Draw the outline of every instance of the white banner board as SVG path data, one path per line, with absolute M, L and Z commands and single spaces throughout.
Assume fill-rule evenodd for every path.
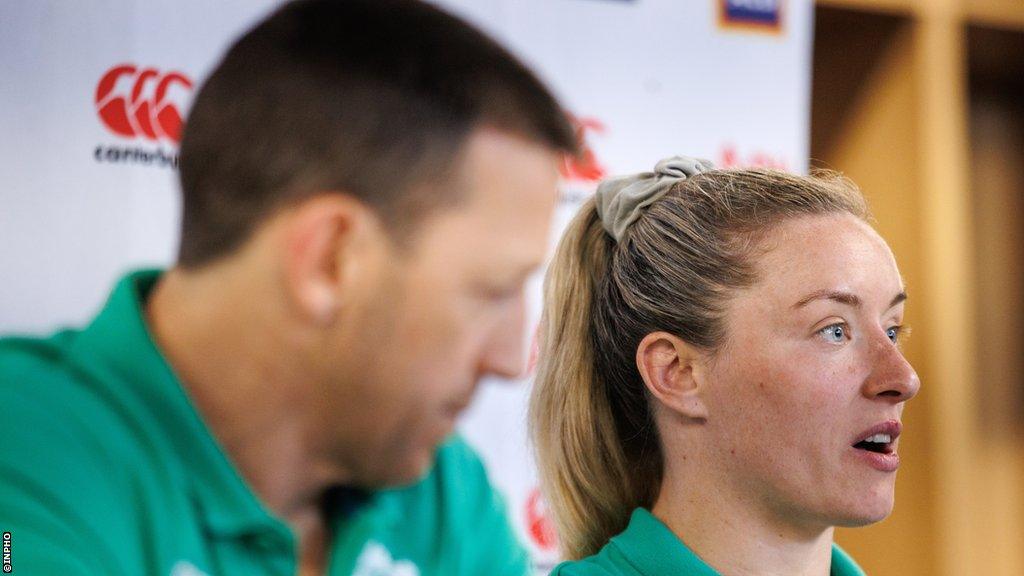
M 93 1 L 36 0 L 0 3 L 0 333 L 48 331 L 64 324 L 84 324 L 99 309 L 117 277 L 132 267 L 171 264 L 175 253 L 180 205 L 176 179 L 178 133 L 194 90 L 234 38 L 277 4 L 269 0 L 145 2 L 138 0 Z M 563 197 L 554 221 L 555 238 L 603 175 L 650 170 L 658 159 L 677 153 L 705 157 L 720 165 L 767 165 L 804 173 L 807 169 L 813 5 L 807 0 L 444 0 L 439 3 L 474 22 L 506 44 L 540 74 L 575 117 L 588 153 L 588 160 L 564 166 Z M 557 556 L 556 542 L 540 500 L 525 431 L 529 377 L 518 383 L 487 382 L 459 427 L 482 454 L 496 484 L 506 493 L 512 519 L 532 551 L 540 572 L 550 568 Z M 531 282 L 529 300 L 532 327 L 540 314 L 540 275 Z

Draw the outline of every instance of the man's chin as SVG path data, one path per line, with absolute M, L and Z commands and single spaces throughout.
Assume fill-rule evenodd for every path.
M 414 452 L 383 470 L 377 476 L 371 487 L 377 489 L 399 488 L 415 484 L 427 476 L 432 469 L 436 459 L 437 445 L 430 449 L 425 449 Z

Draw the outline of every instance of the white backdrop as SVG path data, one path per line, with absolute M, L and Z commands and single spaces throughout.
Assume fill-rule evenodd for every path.
M 1 0 L 0 5 L 0 333 L 48 331 L 60 325 L 86 323 L 102 304 L 117 276 L 139 265 L 170 265 L 175 253 L 179 212 L 176 177 L 176 117 L 185 115 L 193 91 L 233 38 L 278 3 L 274 0 L 175 1 L 109 0 L 81 3 L 68 0 Z M 564 167 L 563 196 L 553 227 L 559 232 L 602 175 L 649 170 L 660 157 L 675 154 L 698 155 L 726 165 L 768 165 L 801 172 L 807 169 L 812 6 L 808 0 L 439 0 L 441 4 L 475 22 L 510 47 L 542 76 L 576 117 L 592 161 Z M 542 571 L 556 561 L 557 549 L 539 498 L 524 428 L 529 376 L 521 382 L 486 383 L 459 427 L 481 452 L 496 484 L 506 493 L 512 518 Z M 540 317 L 540 275 L 530 285 L 530 325 Z

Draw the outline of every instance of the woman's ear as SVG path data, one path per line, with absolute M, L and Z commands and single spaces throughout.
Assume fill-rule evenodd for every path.
M 704 382 L 704 355 L 701 350 L 691 345 L 678 337 L 666 332 L 653 332 L 644 337 L 637 348 L 636 361 L 641 376 L 652 395 L 666 408 L 682 416 L 696 420 L 703 420 L 707 418 L 707 409 L 702 397 Z

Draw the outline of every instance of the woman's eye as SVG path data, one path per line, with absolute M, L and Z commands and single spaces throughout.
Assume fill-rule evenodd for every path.
M 837 343 L 842 342 L 848 338 L 848 329 L 845 324 L 841 323 L 830 325 L 818 331 L 828 342 Z
M 895 326 L 887 329 L 886 333 L 889 338 L 893 343 L 897 343 L 900 334 L 901 328 L 900 326 Z

